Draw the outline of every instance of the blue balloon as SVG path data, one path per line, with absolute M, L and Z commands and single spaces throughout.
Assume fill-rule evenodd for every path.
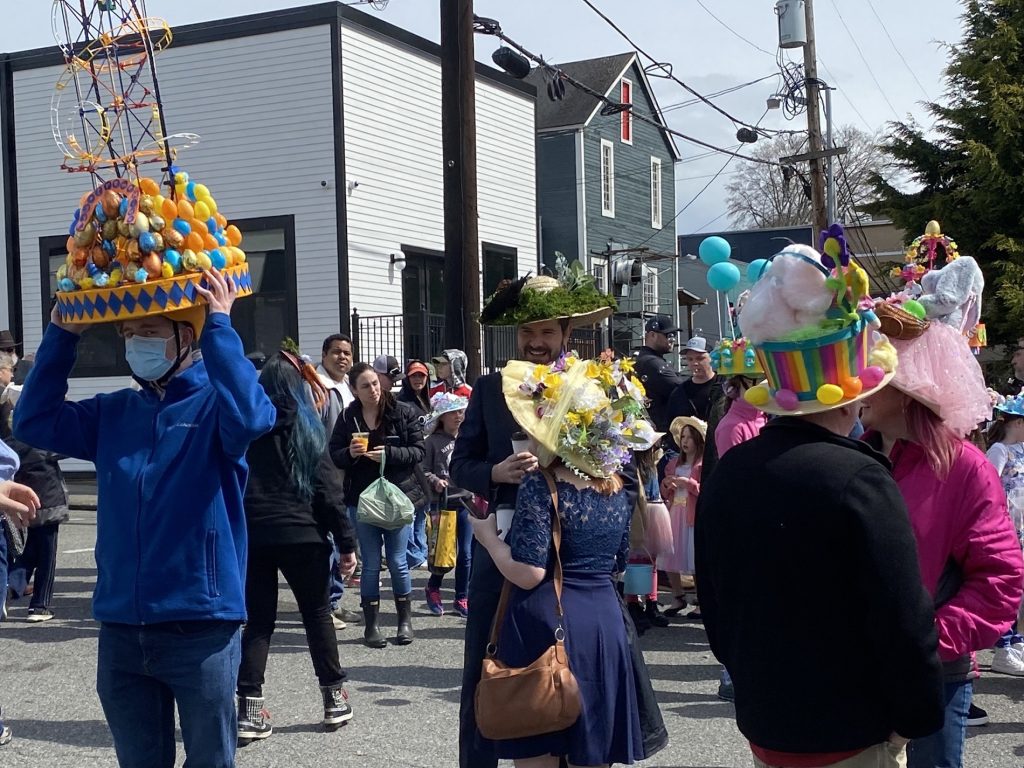
M 192 229 L 190 223 L 180 218 L 176 218 L 172 224 L 173 228 L 183 236 L 186 237 L 191 233 Z
M 725 239 L 717 236 L 712 236 L 704 239 L 700 244 L 699 249 L 699 256 L 702 261 L 709 266 L 717 264 L 728 260 L 731 254 L 731 246 Z
M 196 183 L 190 180 L 186 185 L 186 195 L 192 202 L 196 202 L 197 198 L 196 199 L 195 191 Z
M 726 292 L 734 288 L 740 282 L 741 276 L 739 269 L 736 265 L 726 261 L 714 264 L 708 271 L 707 276 L 707 282 L 712 289 L 717 291 Z
M 756 283 L 765 273 L 769 264 L 768 259 L 757 259 L 749 263 L 746 274 L 748 279 L 751 283 Z
M 215 249 L 209 252 L 212 265 L 215 269 L 221 270 L 225 268 L 226 264 L 226 257 L 220 249 Z
M 139 237 L 139 243 L 140 249 L 144 252 L 149 253 L 155 250 L 156 246 L 156 240 L 152 232 L 142 232 Z

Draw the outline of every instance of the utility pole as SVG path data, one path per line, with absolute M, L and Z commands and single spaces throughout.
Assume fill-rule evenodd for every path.
M 828 228 L 829 224 L 826 206 L 823 142 L 819 103 L 819 84 L 817 70 L 813 8 L 813 0 L 805 0 L 805 10 L 807 42 L 804 46 L 804 64 L 806 88 L 808 131 L 809 137 L 810 175 L 812 214 L 812 223 L 814 236 Z
M 463 349 L 468 357 L 468 374 L 470 381 L 475 381 L 481 370 L 480 329 L 476 318 L 481 309 L 478 231 L 474 29 L 473 0 L 440 0 L 441 28 L 442 126 L 444 195 L 445 274 L 448 279 L 445 309 L 445 347 Z

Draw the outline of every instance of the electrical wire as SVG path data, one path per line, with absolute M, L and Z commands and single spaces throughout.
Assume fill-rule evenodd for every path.
M 823 59 L 819 55 L 818 62 L 829 76 L 829 81 L 838 94 L 841 95 L 861 121 L 869 133 L 874 133 L 876 129 L 867 120 L 854 103 L 846 91 L 840 85 L 837 79 L 831 71 Z
M 753 48 L 775 59 L 776 54 L 759 46 L 738 32 L 716 15 L 700 0 L 695 0 L 698 5 L 713 19 L 727 30 L 733 35 Z
M 705 104 L 724 116 L 736 125 L 742 126 L 756 131 L 762 135 L 768 136 L 771 132 L 744 121 L 734 116 L 713 102 L 707 97 L 697 91 L 668 70 L 666 74 L 667 78 L 672 80 L 699 99 Z M 640 54 L 654 64 L 663 64 L 632 40 L 622 29 L 590 0 L 581 1 L 603 20 Z
M 899 114 L 888 97 L 874 73 L 858 42 L 846 22 L 835 0 L 829 0 L 836 13 L 851 42 L 855 48 L 869 75 L 873 81 L 883 99 L 889 107 L 897 121 L 901 119 Z
M 549 73 L 556 76 L 602 103 L 610 110 L 609 114 L 630 111 L 634 118 L 651 125 L 661 131 L 690 143 L 716 152 L 752 162 L 781 168 L 781 163 L 740 154 L 688 135 L 667 126 L 664 122 L 632 111 L 632 106 L 613 101 L 603 94 L 574 78 L 564 71 L 546 61 L 543 57 L 533 53 L 514 40 L 505 35 L 497 21 L 475 16 L 476 31 L 481 34 L 493 35 L 524 56 L 542 67 Z
M 867 5 L 882 29 L 891 46 L 906 68 L 924 95 L 926 99 L 930 101 L 931 97 L 895 42 L 889 32 L 888 28 L 879 15 L 873 4 L 872 0 L 867 0 Z

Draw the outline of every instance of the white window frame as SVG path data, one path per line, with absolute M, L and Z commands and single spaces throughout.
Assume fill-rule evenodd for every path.
M 662 195 L 662 162 L 659 158 L 651 157 L 651 224 L 652 228 L 660 230 L 663 224 Z
M 609 273 L 609 264 L 607 259 L 595 256 L 591 256 L 590 274 L 595 278 L 595 287 L 602 293 L 608 293 Z
M 633 145 L 633 122 L 632 109 L 620 113 L 620 122 L 619 129 L 621 142 L 628 145 Z M 620 85 L 620 91 L 619 98 L 620 104 L 628 103 L 632 105 L 634 101 L 635 87 L 633 82 L 627 78 L 622 78 Z M 623 91 L 627 87 L 629 91 L 629 99 L 624 98 Z
M 642 282 L 642 303 L 644 312 L 656 314 L 660 312 L 658 284 L 658 274 L 656 270 L 648 267 L 645 264 Z
M 615 165 L 614 152 L 615 146 L 613 142 L 602 138 L 600 159 L 601 169 L 601 196 L 602 216 L 615 218 Z

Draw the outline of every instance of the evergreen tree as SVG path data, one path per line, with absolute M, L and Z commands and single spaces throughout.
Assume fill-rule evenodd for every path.
M 935 122 L 936 139 L 927 138 L 920 125 L 897 122 L 883 147 L 920 189 L 913 192 L 902 192 L 877 175 L 872 179 L 879 199 L 868 210 L 888 217 L 912 236 L 922 232 L 929 219 L 938 219 L 944 233 L 956 239 L 962 253 L 976 257 L 986 276 L 984 316 L 992 342 L 1016 340 L 1024 331 L 1024 3 L 1019 0 L 965 0 L 963 17 L 964 37 L 960 44 L 950 46 L 949 64 L 945 72 L 947 87 L 943 102 L 925 105 Z

